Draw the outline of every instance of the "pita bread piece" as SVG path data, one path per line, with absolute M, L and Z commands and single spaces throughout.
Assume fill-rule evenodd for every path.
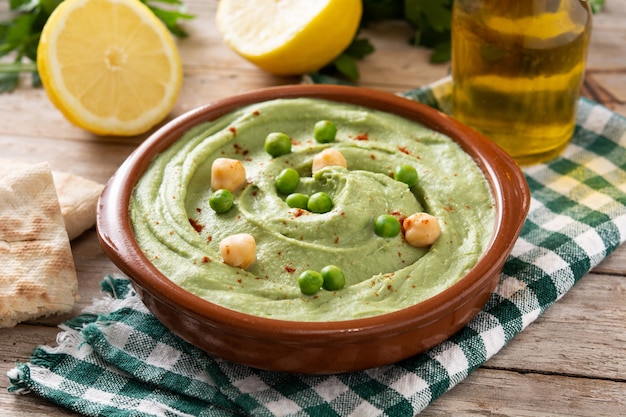
M 76 273 L 69 240 L 60 208 L 51 172 L 47 164 L 30 165 L 8 161 L 0 161 L 0 327 L 11 327 L 22 321 L 55 314 L 71 312 L 78 297 Z
M 82 177 L 62 172 L 53 171 L 52 173 L 66 229 L 71 241 L 95 225 L 98 199 L 103 190 L 104 185 L 95 182 Z

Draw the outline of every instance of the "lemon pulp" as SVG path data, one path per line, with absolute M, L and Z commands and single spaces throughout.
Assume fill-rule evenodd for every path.
M 38 49 L 38 68 L 44 88 L 51 100 L 68 119 L 78 126 L 97 134 L 130 135 L 143 133 L 164 119 L 174 106 L 182 83 L 182 66 L 175 43 L 164 24 L 139 0 L 64 0 L 51 15 L 43 29 Z

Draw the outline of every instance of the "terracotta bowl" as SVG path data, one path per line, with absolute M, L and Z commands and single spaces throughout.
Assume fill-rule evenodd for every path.
M 464 326 L 484 305 L 497 284 L 503 266 L 520 232 L 529 208 L 529 191 L 523 175 L 514 161 L 503 151 L 479 134 L 451 118 L 429 107 L 395 95 L 362 88 L 328 85 L 299 85 L 259 90 L 220 100 L 184 114 L 158 130 L 131 154 L 108 183 L 99 201 L 97 220 L 98 235 L 103 249 L 115 264 L 131 279 L 135 289 L 149 310 L 166 326 L 183 339 L 213 355 L 261 369 L 303 373 L 335 373 L 366 369 L 396 362 L 426 350 L 445 340 Z M 135 241 L 129 216 L 129 201 L 134 186 L 154 157 L 169 146 L 194 125 L 214 119 L 244 105 L 278 98 L 311 97 L 356 104 L 393 113 L 421 123 L 452 138 L 474 159 L 488 180 L 496 203 L 495 227 L 490 246 L 474 267 L 454 285 L 435 296 L 408 308 L 374 317 L 334 322 L 301 322 L 270 319 L 245 314 L 221 307 L 194 295 L 175 284 L 157 270 L 143 254 Z

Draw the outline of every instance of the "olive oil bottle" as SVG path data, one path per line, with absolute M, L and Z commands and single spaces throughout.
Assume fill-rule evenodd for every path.
M 567 146 L 575 127 L 576 106 L 583 81 L 587 51 L 591 29 L 591 10 L 586 0 L 455 0 L 453 8 L 452 29 L 452 73 L 454 84 L 453 113 L 456 118 L 479 131 L 503 148 L 521 164 L 535 163 L 555 157 Z

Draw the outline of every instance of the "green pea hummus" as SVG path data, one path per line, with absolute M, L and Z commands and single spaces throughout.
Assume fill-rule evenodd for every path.
M 149 260 L 172 281 L 191 292 L 221 306 L 253 315 L 286 320 L 309 321 L 336 321 L 384 314 L 416 304 L 451 286 L 475 265 L 492 238 L 495 211 L 493 198 L 486 180 L 474 161 L 452 140 L 417 123 L 394 115 L 357 106 L 303 98 L 275 100 L 252 105 L 193 128 L 156 158 L 140 179 L 132 195 L 130 210 L 136 239 Z M 430 248 L 416 248 L 407 244 L 401 234 L 392 238 L 378 237 L 374 231 L 374 220 L 381 214 L 391 214 L 400 218 L 424 211 L 439 218 L 442 234 Z M 247 184 L 234 194 L 235 206 L 225 214 L 216 214 L 209 205 L 212 162 L 219 157 L 240 159 L 246 170 Z M 274 178 L 286 167 L 295 168 L 302 176 L 296 192 L 307 194 L 324 191 L 332 198 L 334 207 L 330 212 L 319 214 L 289 207 L 274 185 Z M 246 270 L 224 264 L 220 256 L 219 244 L 226 236 L 247 232 L 256 238 L 256 262 Z M 320 270 L 328 264 L 338 265 L 345 272 L 346 286 L 338 291 L 322 290 L 311 296 L 302 295 L 297 280 L 304 270 Z M 335 147 L 347 159 L 347 168 L 327 167 L 312 175 L 312 158 L 326 147 Z M 264 151 L 264 140 L 268 133 L 285 132 L 292 140 L 292 153 L 274 158 Z M 325 144 L 317 143 L 313 137 L 313 125 L 321 119 L 332 120 L 337 126 L 336 141 Z M 392 178 L 395 166 L 413 164 L 420 179 L 412 188 Z

